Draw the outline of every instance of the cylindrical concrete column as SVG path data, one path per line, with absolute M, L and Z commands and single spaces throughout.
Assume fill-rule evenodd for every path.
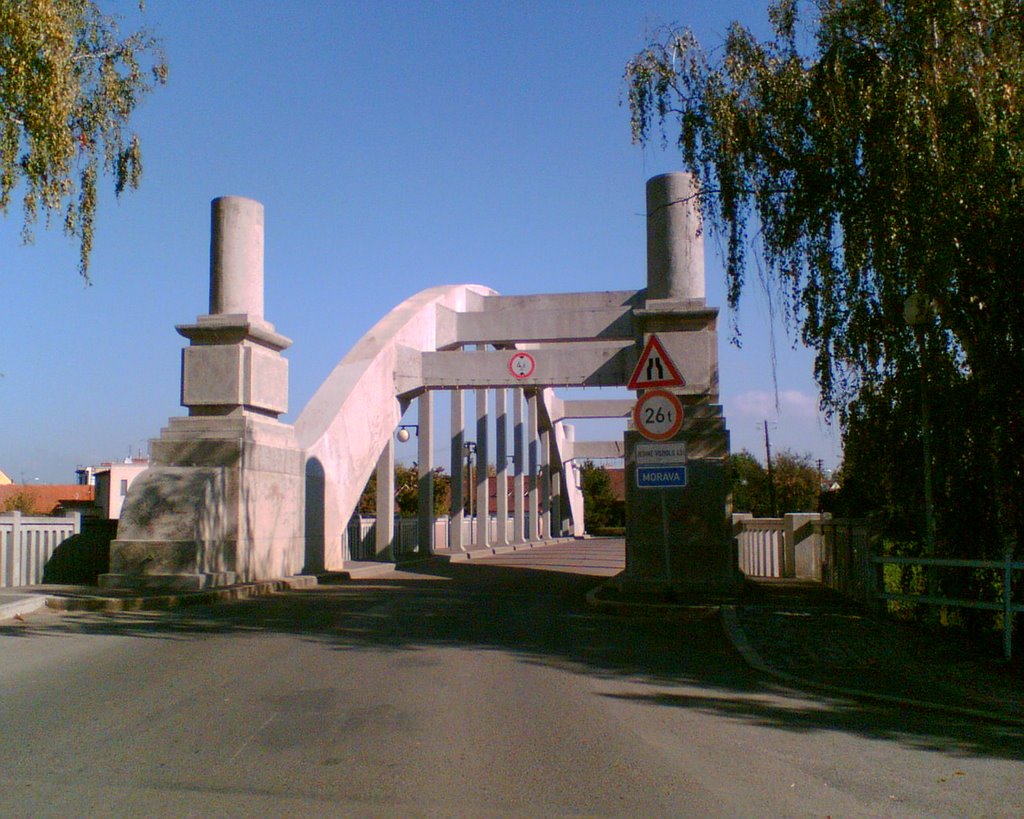
M 647 229 L 647 299 L 703 299 L 705 295 L 703 236 L 700 231 L 701 222 L 697 205 L 697 187 L 691 174 L 678 172 L 656 176 L 648 180 L 646 187 Z
M 212 200 L 211 212 L 210 314 L 245 314 L 257 318 L 263 318 L 264 303 L 263 292 L 264 266 L 264 209 L 261 203 L 244 197 L 227 196 Z

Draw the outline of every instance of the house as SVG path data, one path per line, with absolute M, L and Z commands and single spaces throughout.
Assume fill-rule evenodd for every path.
M 13 480 L 8 476 L 0 469 L 0 486 L 9 485 L 13 484 Z
M 124 500 L 132 483 L 150 465 L 147 457 L 128 458 L 122 462 L 110 462 L 78 470 L 80 477 L 84 474 L 89 475 L 95 486 L 95 504 L 99 508 L 101 516 L 109 520 L 119 519 Z

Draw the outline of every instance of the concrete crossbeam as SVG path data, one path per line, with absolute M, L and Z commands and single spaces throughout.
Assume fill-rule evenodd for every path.
M 482 387 L 505 387 L 516 386 L 535 387 L 577 385 L 582 386 L 620 386 L 626 383 L 637 356 L 635 344 L 621 342 L 612 344 L 590 343 L 550 345 L 529 352 L 536 362 L 533 374 L 519 379 L 508 370 L 511 351 L 460 351 L 428 352 L 400 357 L 399 369 L 396 373 L 396 386 L 400 394 L 410 393 L 427 386 L 433 388 Z
M 624 457 L 624 446 L 622 441 L 574 441 L 572 455 L 577 461 L 589 459 L 620 458 Z
M 598 399 L 592 400 L 584 399 L 556 400 L 553 407 L 554 415 L 551 420 L 556 421 L 568 419 L 589 419 L 622 418 L 629 416 L 635 404 L 634 399 Z
M 490 313 L 512 310 L 531 312 L 542 311 L 557 311 L 598 310 L 619 307 L 641 307 L 645 298 L 645 291 L 631 290 L 606 291 L 521 295 L 502 295 L 494 293 L 484 296 L 479 303 L 480 310 Z
M 458 344 L 513 344 L 519 342 L 561 342 L 597 339 L 608 340 L 633 340 L 635 336 L 631 307 L 618 307 L 589 310 L 579 309 L 555 310 L 550 308 L 533 311 L 511 309 L 457 314 L 456 320 Z
M 411 396 L 425 387 L 442 389 L 523 386 L 532 387 L 582 386 L 605 387 L 626 386 L 640 352 L 633 342 L 594 343 L 554 344 L 528 350 L 535 362 L 533 373 L 521 378 L 514 376 L 508 367 L 512 351 L 461 351 L 423 352 L 407 349 L 398 352 L 395 374 L 395 389 L 399 396 Z M 715 335 L 710 332 L 680 333 L 670 346 L 673 360 L 686 382 L 685 386 L 673 389 L 680 394 L 705 395 L 717 386 L 717 371 L 713 371 L 712 364 L 716 362 Z

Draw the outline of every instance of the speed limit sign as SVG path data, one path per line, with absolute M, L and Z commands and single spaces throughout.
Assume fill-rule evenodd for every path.
M 665 390 L 655 389 L 646 391 L 637 401 L 633 410 L 633 420 L 636 428 L 647 440 L 662 441 L 672 438 L 680 430 L 683 419 L 683 406 L 675 395 Z

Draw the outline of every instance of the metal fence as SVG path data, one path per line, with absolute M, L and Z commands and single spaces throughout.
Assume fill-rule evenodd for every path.
M 18 586 L 40 584 L 43 580 L 44 567 L 60 543 L 81 532 L 81 514 L 76 512 L 62 518 L 48 517 L 26 517 L 17 511 L 0 515 L 0 587 Z
M 867 597 L 887 601 L 891 600 L 939 606 L 967 608 L 1002 612 L 1003 652 L 1005 660 L 1010 660 L 1012 656 L 1013 622 L 1015 613 L 1024 612 L 1024 604 L 1013 603 L 1013 572 L 1024 570 L 1024 561 L 1013 561 L 1011 552 L 1007 551 L 1001 561 L 948 559 L 944 558 L 917 558 L 877 556 L 870 557 L 870 565 L 865 575 L 868 581 Z M 975 600 L 942 597 L 929 594 L 918 595 L 888 592 L 876 586 L 878 567 L 886 565 L 900 565 L 970 569 L 988 569 L 1002 571 L 1001 599 L 997 601 Z
M 848 596 L 863 602 L 870 602 L 870 593 L 876 587 L 870 581 L 870 558 L 873 541 L 872 530 L 867 519 L 841 519 L 824 517 L 812 524 L 813 533 L 819 537 L 818 545 L 820 560 L 821 581 L 826 585 Z
M 876 537 L 867 519 L 843 519 L 814 515 L 788 515 L 782 519 L 755 519 L 746 515 L 735 515 L 733 522 L 740 568 L 749 577 L 804 577 L 817 580 L 843 594 L 868 605 L 889 601 L 899 601 L 934 606 L 987 610 L 1002 613 L 1003 652 L 1006 659 L 1011 659 L 1014 614 L 1024 611 L 1024 605 L 1013 601 L 1014 572 L 1024 571 L 1024 561 L 1013 561 L 1011 553 L 1005 554 L 1003 560 L 965 560 L 940 558 L 890 557 L 875 555 Z M 914 566 L 959 569 L 986 569 L 1002 572 L 1000 600 L 974 600 L 944 597 L 933 594 L 912 594 L 887 591 L 878 575 L 884 565 Z

